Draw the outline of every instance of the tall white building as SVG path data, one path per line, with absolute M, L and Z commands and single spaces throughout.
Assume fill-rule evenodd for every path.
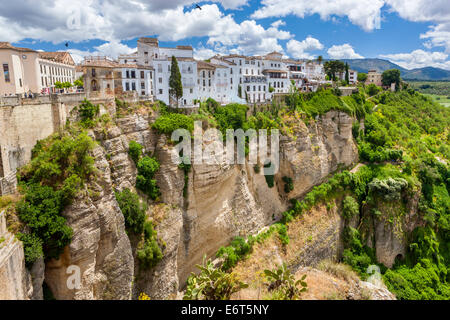
M 234 102 L 245 103 L 261 103 L 270 102 L 275 94 L 285 94 L 289 92 L 293 83 L 297 88 L 307 91 L 315 91 L 320 83 L 326 82 L 322 63 L 315 62 L 284 59 L 281 53 L 273 52 L 264 56 L 247 56 L 239 55 L 215 56 L 206 61 L 196 61 L 193 56 L 193 50 L 191 46 L 178 46 L 174 48 L 160 47 L 157 38 L 139 38 L 137 45 L 137 53 L 119 56 L 119 64 L 132 64 L 152 68 L 150 85 L 154 98 L 169 104 L 175 104 L 169 94 L 169 84 L 172 55 L 177 59 L 182 79 L 183 89 L 183 95 L 178 105 L 187 107 L 192 106 L 197 101 L 212 98 L 223 104 Z M 139 82 L 135 85 L 124 76 L 123 85 L 126 91 L 128 86 L 126 81 L 130 82 L 129 89 L 139 91 L 141 88 Z

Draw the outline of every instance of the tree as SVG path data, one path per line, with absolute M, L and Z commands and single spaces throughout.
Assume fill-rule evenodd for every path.
M 399 70 L 397 69 L 389 69 L 391 70 L 386 70 L 382 75 L 382 82 L 383 86 L 392 86 L 390 85 L 395 82 L 397 90 L 399 88 L 401 81 L 401 75 Z
M 74 86 L 79 87 L 84 87 L 83 77 L 80 77 L 80 78 L 74 81 Z
M 367 79 L 367 74 L 365 73 L 358 73 L 358 77 L 357 78 L 358 82 L 365 83 Z
M 331 79 L 334 81 L 336 81 L 337 74 L 340 73 L 344 72 L 345 68 L 345 64 L 341 61 L 335 60 L 331 61 L 328 61 L 324 63 L 325 72 L 329 77 Z
M 350 83 L 349 76 L 349 66 L 347 62 L 345 65 L 345 80 L 346 84 L 349 84 Z
M 177 103 L 177 108 L 178 106 L 179 100 L 183 95 L 183 90 L 181 78 L 181 75 L 176 58 L 172 55 L 171 69 L 171 73 L 169 81 L 169 95 L 176 99 Z
M 319 55 L 321 56 L 318 56 L 317 60 L 319 64 L 322 64 L 323 60 L 323 56 Z

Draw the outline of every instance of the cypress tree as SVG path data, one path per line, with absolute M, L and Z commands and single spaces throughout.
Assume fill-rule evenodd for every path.
M 171 73 L 169 81 L 169 95 L 175 99 L 176 99 L 177 104 L 177 108 L 178 106 L 179 100 L 183 95 L 183 88 L 182 86 L 181 75 L 176 58 L 172 55 L 171 68 Z
M 349 83 L 349 67 L 348 63 L 346 63 L 345 68 L 345 80 L 348 85 Z

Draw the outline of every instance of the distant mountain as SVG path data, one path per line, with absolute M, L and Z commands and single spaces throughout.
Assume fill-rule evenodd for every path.
M 427 67 L 410 70 L 404 68 L 398 65 L 387 60 L 379 59 L 343 59 L 341 60 L 349 64 L 350 68 L 360 72 L 366 73 L 370 70 L 376 70 L 382 72 L 391 69 L 399 69 L 401 73 L 403 79 L 408 80 L 431 80 L 435 81 L 450 80 L 450 71 L 442 69 L 431 67 Z

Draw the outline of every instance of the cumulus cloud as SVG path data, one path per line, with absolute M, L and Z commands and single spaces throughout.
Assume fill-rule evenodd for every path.
M 435 0 L 431 1 L 427 0 L 385 0 L 390 6 L 392 11 L 397 12 L 399 16 L 410 21 L 419 22 L 431 22 L 436 24 L 431 26 L 429 31 L 421 35 L 420 37 L 427 40 L 424 45 L 429 49 L 433 47 L 442 46 L 446 48 L 446 52 L 450 54 L 450 5 L 448 0 Z
M 18 0 L 5 4 L 6 0 L 0 0 L 0 38 L 8 41 L 15 42 L 25 39 L 36 39 L 58 43 L 65 41 L 80 42 L 88 40 L 99 39 L 114 44 L 141 36 L 156 35 L 161 41 L 174 41 L 194 37 L 208 37 L 208 45 L 213 46 L 221 45 L 226 46 L 231 51 L 249 54 L 259 54 L 274 50 L 284 51 L 278 40 L 289 40 L 292 36 L 289 32 L 280 30 L 281 23 L 265 28 L 253 20 L 246 20 L 240 23 L 236 22 L 231 14 L 226 14 L 219 8 L 218 2 L 225 8 L 238 8 L 247 4 L 248 0 L 215 0 L 213 4 L 204 4 L 200 10 L 183 6 L 195 3 L 194 1 L 140 0 L 129 1 L 121 0 L 104 0 L 94 1 L 74 0 L 70 2 L 62 0 L 42 0 L 38 7 L 32 0 Z
M 78 63 L 82 61 L 85 56 L 107 56 L 116 59 L 121 54 L 130 54 L 136 52 L 138 48 L 131 48 L 117 41 L 107 42 L 99 46 L 94 47 L 92 51 L 86 51 L 74 49 L 69 49 L 68 51 L 72 56 L 75 62 Z
M 354 24 L 359 26 L 367 31 L 380 28 L 380 20 L 381 9 L 384 4 L 384 0 L 317 0 L 313 1 L 307 0 L 261 0 L 263 6 L 253 13 L 252 17 L 256 19 L 271 17 L 283 17 L 291 14 L 303 18 L 306 16 L 317 14 L 324 20 L 328 19 L 334 16 L 347 17 Z
M 426 67 L 430 66 L 450 70 L 450 61 L 447 62 L 448 54 L 441 52 L 431 52 L 418 49 L 410 53 L 406 53 L 394 54 L 382 55 L 379 57 L 387 59 L 407 69 L 412 69 Z
M 351 45 L 347 43 L 348 44 L 338 45 L 334 45 L 330 48 L 329 48 L 327 52 L 328 54 L 331 59 L 358 59 L 365 58 L 359 54 L 356 53 Z
M 293 58 L 302 59 L 312 59 L 315 57 L 309 53 L 309 51 L 322 50 L 324 47 L 322 43 L 318 40 L 310 36 L 308 36 L 305 40 L 301 41 L 302 42 L 293 39 L 289 41 L 286 45 L 287 51 Z

